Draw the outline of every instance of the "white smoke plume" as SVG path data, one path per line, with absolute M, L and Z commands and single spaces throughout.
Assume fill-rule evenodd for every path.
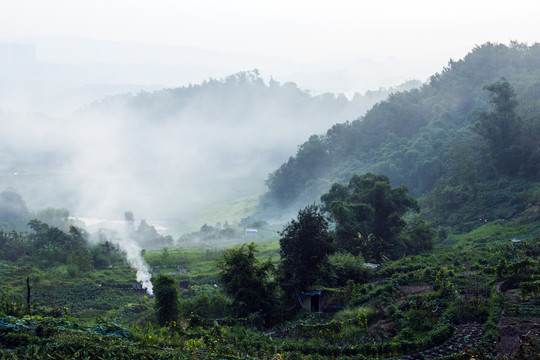
M 137 282 L 141 283 L 142 288 L 146 290 L 149 295 L 153 296 L 153 285 L 151 281 L 151 273 L 148 265 L 144 260 L 141 253 L 141 249 L 137 242 L 129 236 L 133 233 L 133 222 L 126 218 L 123 225 L 124 225 L 120 234 L 120 240 L 118 244 L 121 250 L 125 252 L 127 260 L 131 266 L 137 270 L 136 277 Z
M 108 240 L 113 243 L 117 244 L 119 249 L 126 254 L 126 258 L 131 267 L 137 271 L 136 275 L 136 279 L 151 297 L 153 294 L 153 285 L 151 281 L 152 274 L 151 274 L 149 265 L 144 260 L 141 253 L 141 248 L 137 242 L 131 236 L 133 233 L 133 222 L 127 219 L 123 221 L 101 221 L 93 226 L 99 227 L 99 231 L 105 233 Z

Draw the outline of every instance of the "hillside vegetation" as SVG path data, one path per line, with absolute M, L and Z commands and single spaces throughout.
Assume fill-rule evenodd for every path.
M 222 264 L 234 256 L 237 267 L 249 258 L 250 266 L 237 268 L 245 277 L 248 268 L 263 270 L 273 266 L 265 260 L 269 253 L 252 258 L 255 245 L 222 251 L 177 249 L 169 252 L 147 252 L 146 257 L 151 264 L 181 264 L 186 272 L 154 277 L 171 279 L 178 296 L 176 311 L 169 320 L 160 325 L 157 302 L 135 288 L 135 273 L 107 242 L 89 251 L 93 254 L 101 253 L 101 258 L 118 261 L 112 268 L 94 261 L 74 272 L 68 268 L 44 261 L 31 262 L 31 244 L 19 259 L 7 260 L 5 249 L 1 255 L 3 294 L 0 298 L 0 357 L 8 359 L 63 358 L 86 359 L 110 358 L 115 359 L 272 359 L 388 359 L 463 359 L 473 357 L 487 359 L 511 354 L 516 359 L 531 359 L 539 353 L 538 322 L 540 318 L 538 259 L 540 252 L 538 236 L 511 242 L 507 238 L 527 231 L 526 226 L 516 221 L 506 224 L 492 223 L 463 236 L 450 235 L 445 244 L 438 244 L 434 250 L 384 263 L 375 271 L 364 269 L 361 276 L 352 281 L 349 273 L 340 273 L 343 279 L 350 278 L 345 287 L 319 287 L 326 295 L 325 303 L 343 309 L 337 312 L 311 313 L 308 309 L 297 311 L 295 316 L 270 327 L 262 325 L 270 319 L 265 314 L 280 318 L 288 307 L 282 307 L 274 294 L 264 292 L 272 289 L 264 279 L 265 289 L 260 290 L 234 278 L 238 271 L 225 273 L 233 276 L 225 286 L 215 286 Z M 252 310 L 242 307 L 230 289 L 249 288 Z M 7 245 L 12 241 L 13 234 L 1 234 Z M 26 298 L 26 277 L 29 281 L 31 298 Z M 322 277 L 312 279 L 316 284 L 326 280 Z M 200 277 L 202 267 L 207 274 Z M 73 229 L 70 236 L 78 236 Z
M 540 44 L 528 45 L 513 42 L 509 45 L 487 43 L 476 47 L 463 60 L 449 62 L 448 66 L 434 76 L 421 88 L 393 94 L 377 104 L 358 120 L 333 125 L 325 134 L 312 136 L 298 148 L 298 152 L 267 178 L 268 192 L 264 206 L 267 214 L 277 208 L 298 208 L 319 199 L 332 182 L 346 183 L 354 174 L 372 173 L 388 175 L 393 185 L 405 184 L 414 197 L 423 197 L 424 213 L 433 224 L 469 229 L 480 224 L 480 219 L 508 218 L 523 212 L 540 199 L 537 181 L 540 169 Z M 486 119 L 502 119 L 493 127 L 486 126 Z
M 0 359 L 355 359 L 535 359 L 540 352 L 540 92 L 540 46 L 514 43 L 507 45 L 486 44 L 475 48 L 464 60 L 454 61 L 420 89 L 393 94 L 356 121 L 334 125 L 325 135 L 314 135 L 298 148 L 298 153 L 268 177 L 269 194 L 264 195 L 257 214 L 232 223 L 224 220 L 174 238 L 162 235 L 144 219 L 136 226 L 133 212 L 127 210 L 118 226 L 89 233 L 63 209 L 29 210 L 22 196 L 13 190 L 0 191 Z M 138 122 L 155 111 L 169 111 L 153 101 L 159 98 L 142 94 L 122 98 L 144 108 Z M 245 74 L 212 85 L 219 87 L 228 83 L 272 88 Z M 283 214 L 296 213 L 292 219 L 275 224 L 270 221 L 276 210 Z M 117 99 L 108 99 L 97 107 L 117 104 Z

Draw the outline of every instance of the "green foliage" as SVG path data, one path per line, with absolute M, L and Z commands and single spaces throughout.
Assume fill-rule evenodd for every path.
M 217 286 L 207 284 L 203 285 L 190 285 L 187 290 L 181 293 L 180 302 L 183 316 L 186 318 L 192 315 L 207 318 L 222 318 L 234 315 L 232 311 L 232 300 Z
M 336 223 L 335 240 L 336 247 L 357 254 L 361 251 L 371 259 L 379 260 L 385 255 L 395 258 L 410 250 L 406 248 L 400 233 L 405 226 L 404 215 L 409 210 L 419 211 L 416 200 L 407 194 L 407 188 L 402 185 L 395 188 L 391 187 L 389 178 L 384 175 L 376 175 L 369 173 L 361 176 L 354 175 L 347 185 L 333 184 L 329 192 L 320 196 L 325 208 L 329 212 Z
M 433 318 L 428 310 L 424 309 L 417 309 L 411 308 L 403 314 L 406 320 L 404 326 L 409 328 L 415 331 L 424 331 L 430 329 L 433 325 Z
M 511 217 L 524 211 L 530 205 L 524 193 L 530 190 L 529 185 L 538 178 L 540 159 L 539 141 L 540 137 L 539 76 L 537 65 L 540 61 L 539 44 L 528 45 L 512 43 L 508 45 L 488 43 L 475 48 L 460 61 L 452 61 L 439 73 L 431 77 L 430 82 L 419 89 L 394 94 L 376 105 L 358 120 L 335 125 L 324 134 L 309 139 L 304 145 L 321 153 L 321 165 L 325 170 L 317 173 L 317 165 L 310 174 L 311 157 L 296 155 L 268 177 L 269 194 L 266 205 L 271 207 L 273 198 L 278 204 L 299 208 L 318 198 L 332 182 L 346 183 L 353 174 L 372 173 L 386 174 L 392 184 L 405 184 L 415 197 L 427 196 L 424 214 L 432 224 L 456 227 L 461 231 L 468 231 L 480 225 L 476 218 Z M 333 211 L 344 219 L 360 209 L 340 206 Z M 335 230 L 354 233 L 345 226 Z M 500 180 L 512 183 L 509 190 Z M 315 147 L 315 143 L 322 144 L 323 149 Z M 512 175 L 509 181 L 503 177 Z
M 35 285 L 33 292 L 33 301 L 35 305 L 44 306 L 63 309 L 67 308 L 71 311 L 78 313 L 90 309 L 103 310 L 108 311 L 120 307 L 126 303 L 138 301 L 139 296 L 137 294 L 116 289 L 106 283 L 101 286 L 90 283 L 84 283 L 81 274 L 76 285 L 61 285 L 57 283 L 51 286 Z M 121 287 L 129 289 L 136 283 L 134 277 L 131 283 Z
M 489 302 L 486 298 L 472 296 L 474 297 L 460 297 L 453 302 L 446 311 L 446 314 L 452 318 L 456 324 L 474 322 L 483 323 L 487 320 L 490 313 Z
M 24 315 L 28 313 L 29 309 L 26 303 L 21 296 L 9 298 L 3 291 L 0 295 L 0 313 L 5 315 L 22 317 Z
M 330 159 L 323 142 L 320 137 L 316 135 L 312 135 L 309 140 L 300 146 L 298 150 L 295 158 L 291 157 L 288 162 L 283 164 L 278 170 L 270 175 L 266 182 L 271 194 L 273 194 L 275 200 L 281 205 L 289 205 L 290 203 L 301 190 L 301 187 L 310 179 L 318 177 L 322 175 L 327 171 Z
M 103 269 L 108 268 L 112 266 L 116 266 L 123 265 L 126 260 L 125 256 L 119 249 L 118 245 L 113 244 L 105 238 L 102 238 L 96 245 L 90 246 L 90 250 L 94 261 L 94 268 L 99 269 Z
M 162 326 L 177 320 L 180 312 L 178 297 L 178 290 L 176 282 L 172 276 L 160 275 L 153 281 L 154 289 L 156 314 L 158 321 Z
M 360 254 L 354 257 L 351 253 L 343 252 L 336 252 L 328 256 L 328 268 L 325 275 L 325 279 L 330 287 L 331 286 L 344 287 L 350 279 L 356 283 L 361 283 L 366 282 L 370 275 L 371 271 L 370 269 L 364 266 L 364 259 Z
M 22 234 L 16 231 L 12 230 L 11 232 L 0 231 L 0 253 L 2 259 L 7 260 L 14 262 L 19 260 L 25 255 L 31 253 L 31 248 L 29 243 L 26 237 Z
M 236 314 L 243 316 L 253 313 L 260 312 L 266 317 L 272 316 L 271 311 L 275 306 L 274 283 L 269 279 L 270 273 L 273 269 L 273 265 L 270 260 L 262 263 L 255 257 L 257 251 L 257 247 L 255 243 L 250 243 L 234 249 L 228 249 L 217 261 L 217 265 L 220 270 L 218 276 L 220 282 L 224 288 L 226 293 L 232 297 Z
M 460 232 L 467 232 L 494 220 L 510 220 L 515 216 L 527 211 L 527 207 L 530 206 L 531 195 L 538 186 L 538 182 L 532 182 L 526 179 L 501 176 L 496 179 L 479 182 L 474 189 L 463 185 L 451 185 L 447 179 L 438 182 L 434 189 L 420 201 L 422 208 L 422 215 L 435 225 L 442 226 L 450 226 Z
M 434 240 L 436 236 L 435 231 L 427 222 L 420 218 L 416 218 L 407 224 L 405 230 L 406 235 L 404 239 L 407 248 L 406 253 L 411 254 L 418 254 L 422 252 L 432 250 L 433 248 Z
M 496 343 L 499 332 L 498 323 L 503 309 L 504 303 L 504 297 L 501 293 L 497 291 L 493 291 L 490 300 L 490 307 L 489 316 L 485 324 L 485 331 L 483 336 L 481 340 L 475 344 L 474 348 L 474 352 L 478 354 L 487 354 L 493 349 L 493 345 Z
M 506 79 L 502 79 L 492 84 L 484 86 L 484 89 L 492 92 L 490 102 L 495 109 L 491 112 L 477 112 L 478 121 L 473 125 L 473 130 L 485 139 L 490 150 L 490 155 L 494 159 L 496 168 L 503 173 L 514 174 L 519 170 L 520 163 L 524 160 L 519 148 L 522 128 L 521 120 L 516 113 L 517 102 L 514 90 Z
M 328 254 L 332 253 L 331 241 L 331 237 L 328 231 L 328 222 L 318 206 L 314 205 L 310 205 L 298 212 L 297 220 L 292 219 L 284 228 L 280 233 L 280 253 L 281 261 L 278 269 L 281 286 L 288 292 L 292 292 L 293 297 L 299 290 L 304 290 L 318 281 L 323 275 L 327 266 Z
M 335 357 L 344 359 L 401 357 L 405 359 L 426 358 L 452 359 L 469 357 L 484 358 L 491 354 L 498 335 L 498 323 L 504 307 L 508 316 L 536 316 L 539 307 L 533 293 L 528 294 L 529 303 L 521 303 L 520 289 L 535 289 L 539 250 L 536 239 L 513 243 L 508 241 L 484 240 L 483 236 L 497 230 L 487 224 L 483 229 L 460 237 L 450 246 L 384 263 L 366 284 L 348 284 L 346 292 L 336 291 L 349 301 L 348 307 L 334 316 L 327 314 L 304 314 L 294 320 L 263 331 L 255 330 L 263 322 L 259 314 L 242 317 L 228 318 L 231 302 L 222 292 L 224 287 L 210 284 L 189 286 L 179 295 L 185 321 L 173 321 L 164 326 L 156 324 L 150 308 L 152 303 L 136 296 L 121 300 L 130 291 L 109 289 L 107 285 L 113 277 L 119 281 L 118 269 L 110 268 L 102 286 L 88 285 L 78 288 L 52 287 L 48 293 L 36 291 L 34 298 L 58 297 L 54 301 L 78 299 L 78 305 L 69 311 L 77 315 L 86 308 L 96 306 L 100 300 L 107 310 L 101 310 L 102 320 L 85 316 L 91 322 L 84 323 L 59 312 L 58 318 L 42 315 L 4 317 L 0 322 L 0 356 L 24 359 L 43 358 L 98 358 L 95 354 L 112 359 L 135 358 L 145 359 L 184 358 L 220 359 L 225 358 L 277 358 L 320 359 Z M 329 264 L 347 264 L 356 258 L 349 253 L 335 253 L 327 257 Z M 183 256 L 211 262 L 204 251 L 182 250 Z M 11 276 L 13 269 L 1 263 L 2 275 Z M 498 279 L 496 269 L 503 259 L 508 260 Z M 134 324 L 129 328 L 117 324 L 116 319 L 127 320 Z M 12 297 L 7 297 L 2 309 L 10 309 Z M 43 314 L 44 308 L 33 305 L 32 312 Z M 88 274 L 82 274 L 76 281 L 83 281 Z M 90 272 L 105 275 L 105 271 L 94 270 Z M 525 345 L 534 338 L 523 338 Z M 177 256 L 175 249 L 171 249 L 171 256 Z M 531 354 L 530 350 L 523 348 L 524 354 Z M 250 252 L 245 245 L 244 256 Z M 504 304 L 505 294 L 509 300 Z

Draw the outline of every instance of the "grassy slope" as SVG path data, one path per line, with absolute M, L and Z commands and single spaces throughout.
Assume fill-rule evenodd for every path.
M 251 215 L 259 202 L 260 195 L 256 195 L 236 200 L 206 208 L 204 210 L 187 215 L 178 223 L 172 226 L 173 233 L 185 233 L 198 230 L 201 226 L 203 224 L 213 225 L 220 222 L 228 221 L 230 223 L 235 223 Z

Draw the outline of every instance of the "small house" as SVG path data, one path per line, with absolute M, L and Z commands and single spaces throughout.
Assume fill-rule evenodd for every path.
M 300 301 L 303 309 L 305 309 L 311 312 L 322 312 L 322 302 L 323 290 L 312 290 L 304 293 L 299 293 Z
M 327 313 L 336 312 L 344 308 L 345 300 L 347 293 L 345 290 L 331 289 L 314 289 L 304 292 L 298 293 L 299 300 L 302 308 L 311 312 L 323 312 Z

